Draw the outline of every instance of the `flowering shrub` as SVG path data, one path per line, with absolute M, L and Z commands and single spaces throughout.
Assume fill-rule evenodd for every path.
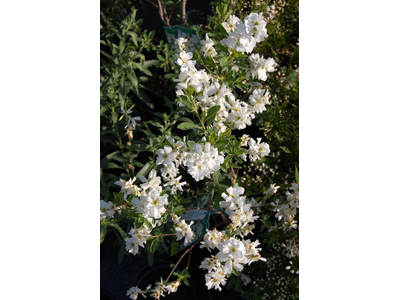
M 242 18 L 232 14 L 232 7 L 221 3 L 217 8 L 217 16 L 209 21 L 212 31 L 205 32 L 203 36 L 178 33 L 174 40 L 169 36 L 168 56 L 173 58 L 176 105 L 168 102 L 171 114 L 153 114 L 163 119 L 164 124 L 134 114 L 134 105 L 129 108 L 124 100 L 119 121 L 125 118 L 125 128 L 129 139 L 127 153 L 130 163 L 126 174 L 113 183 L 121 189 L 114 193 L 113 201 L 100 200 L 101 242 L 110 227 L 115 228 L 122 238 L 119 262 L 127 252 L 133 255 L 147 254 L 149 265 L 153 264 L 153 254 L 162 249 L 170 252 L 166 241 L 186 249 L 168 277 L 143 289 L 134 286 L 127 291 L 127 296 L 135 300 L 140 294 L 158 299 L 177 290 L 182 281 L 188 285 L 189 267 L 180 272 L 174 272 L 181 259 L 197 245 L 208 250 L 211 256 L 204 258 L 199 267 L 205 271 L 205 283 L 208 289 L 221 290 L 223 286 L 233 287 L 245 297 L 273 299 L 296 298 L 296 292 L 288 294 L 287 289 L 298 290 L 297 276 L 289 280 L 284 276 L 275 285 L 279 267 L 292 274 L 298 274 L 298 222 L 299 192 L 297 160 L 298 147 L 281 143 L 292 140 L 296 131 L 296 105 L 289 101 L 298 95 L 298 82 L 289 63 L 289 70 L 279 67 L 278 59 L 256 52 L 260 43 L 268 40 L 267 21 L 262 13 L 250 12 Z M 194 221 L 187 219 L 187 212 L 197 210 L 216 217 L 210 227 L 194 229 Z M 144 164 L 137 160 L 135 165 L 143 167 L 138 173 L 133 170 L 135 151 L 152 153 Z M 279 130 L 274 131 L 275 138 L 270 137 L 271 131 L 275 130 L 277 120 L 285 123 L 283 136 L 279 136 Z M 141 131 L 148 135 L 146 144 L 133 138 L 134 131 Z M 271 6 L 267 17 L 272 20 L 279 18 L 273 7 Z M 255 235 L 257 221 L 262 225 L 255 240 L 248 235 Z M 291 158 L 281 163 L 280 151 Z M 155 136 L 149 126 L 157 127 L 161 134 Z M 288 114 L 282 111 L 289 102 L 292 106 Z M 171 275 L 178 277 L 170 283 Z M 261 131 L 253 130 L 258 125 Z M 284 76 L 289 73 L 290 81 Z M 283 199 L 280 191 L 286 193 Z

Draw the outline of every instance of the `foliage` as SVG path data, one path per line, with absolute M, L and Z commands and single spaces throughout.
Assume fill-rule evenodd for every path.
M 192 28 L 202 39 L 196 50 L 188 51 L 190 36 L 179 33 L 173 43 L 153 42 L 154 32 L 141 31 L 141 20 L 136 20 L 136 8 L 124 16 L 110 5 L 102 12 L 101 29 L 101 233 L 101 243 L 109 231 L 118 231 L 120 247 L 119 262 L 128 253 L 147 255 L 149 264 L 153 265 L 153 254 L 162 251 L 173 252 L 167 246 L 187 248 L 182 257 L 191 252 L 194 246 L 206 247 L 219 258 L 218 263 L 205 257 L 204 263 L 215 263 L 205 276 L 208 288 L 220 289 L 221 284 L 233 289 L 247 299 L 298 299 L 298 241 L 299 125 L 299 90 L 298 1 L 214 1 L 214 15 L 209 17 L 206 25 Z M 264 12 L 268 37 L 261 38 L 255 47 L 243 49 L 240 45 L 230 44 L 227 24 L 235 14 L 242 20 L 247 20 L 249 13 Z M 198 235 L 191 229 L 192 223 L 186 223 L 183 215 L 194 208 L 203 211 L 210 217 L 209 228 Z M 153 298 L 162 295 L 163 289 L 171 292 L 190 277 L 186 268 L 182 274 L 174 273 L 179 279 L 167 285 L 166 280 L 151 290 Z M 250 245 L 255 249 L 260 242 L 254 261 L 249 254 L 230 257 L 223 247 Z M 213 246 L 211 233 L 217 235 L 221 233 L 223 237 Z M 131 296 L 148 291 L 133 288 L 127 292 Z M 259 64 L 268 64 L 263 72 Z M 247 218 L 240 215 L 239 211 L 248 213 Z M 255 238 L 244 239 L 250 232 Z M 223 270 L 223 275 L 216 275 L 216 270 Z M 258 219 L 262 226 L 251 224 Z M 265 258 L 265 262 L 250 263 Z M 219 277 L 217 284 L 210 279 Z

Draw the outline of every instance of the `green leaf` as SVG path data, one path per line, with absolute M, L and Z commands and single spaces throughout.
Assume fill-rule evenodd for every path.
M 295 179 L 298 184 L 299 184 L 299 172 L 297 166 L 295 166 Z
M 225 53 L 228 54 L 229 52 L 229 51 L 227 47 L 221 44 L 216 44 L 214 47 L 215 49 L 220 51 L 222 55 L 223 54 Z
M 224 173 L 227 173 L 227 168 L 222 164 L 221 163 L 220 168 Z
M 138 47 L 137 34 L 134 32 L 129 32 L 127 33 L 131 36 L 134 43 L 136 47 Z
M 144 73 L 149 76 L 152 76 L 152 74 L 148 69 L 143 67 L 141 64 L 134 62 L 133 63 L 134 67 L 135 66 Z
M 154 109 L 154 105 L 150 99 L 144 91 L 140 90 L 139 89 L 138 95 L 137 93 L 138 98 L 152 109 Z
M 285 146 L 280 146 L 281 149 L 286 153 L 291 154 L 292 153 L 290 149 Z
M 223 175 L 219 170 L 215 172 L 214 173 L 214 177 L 215 181 L 219 183 L 223 181 L 225 177 L 224 173 Z
M 171 244 L 170 256 L 172 256 L 177 253 L 179 244 L 177 241 L 173 240 L 172 239 Z
M 103 224 L 100 224 L 100 245 L 103 242 L 107 233 L 107 226 Z
M 128 236 L 126 232 L 116 223 L 112 222 L 109 222 L 108 225 L 112 227 L 116 228 L 121 235 L 123 239 L 127 238 Z
M 190 285 L 189 281 L 185 278 L 183 278 L 183 282 L 188 286 L 190 286 Z
M 144 222 L 147 227 L 150 231 L 153 229 L 151 223 L 145 219 L 144 218 Z
M 138 82 L 135 72 L 133 70 L 131 70 L 127 72 L 128 79 L 130 80 L 134 88 L 134 91 L 138 96 L 139 92 L 138 86 Z
M 230 62 L 230 57 L 226 56 L 224 57 L 220 60 L 220 64 L 221 66 L 225 66 L 229 64 Z
M 240 83 L 236 83 L 236 85 L 235 83 L 236 87 L 242 90 L 247 90 L 249 88 L 246 84 Z
M 149 145 L 144 143 L 138 142 L 134 142 L 131 147 L 131 151 L 134 152 L 138 152 L 149 151 Z
M 120 51 L 118 52 L 121 54 L 125 48 L 125 39 L 121 39 L 119 46 L 120 50 L 119 48 Z
M 157 53 L 157 58 L 161 61 L 165 62 L 166 61 L 164 57 L 162 55 L 158 54 Z
M 186 122 L 182 122 L 184 123 L 179 124 L 177 128 L 183 130 L 187 130 L 195 128 L 201 128 L 201 127 L 193 123 Z
M 121 166 L 116 164 L 117 163 L 112 162 L 108 162 L 103 168 L 104 169 L 123 169 L 125 168 Z
M 140 217 L 136 219 L 135 222 L 135 228 L 137 229 L 139 228 L 143 225 L 144 221 L 143 223 L 143 219 L 144 218 Z
M 231 162 L 230 162 L 229 165 L 237 169 L 240 167 L 236 164 Z
M 152 267 L 154 263 L 154 256 L 152 252 L 148 251 L 147 257 L 148 259 L 148 263 L 150 267 Z
M 151 253 L 155 253 L 156 249 L 157 249 L 158 239 L 154 239 L 151 243 L 149 248 L 150 252 Z
M 227 36 L 228 36 L 228 34 L 224 27 L 218 22 L 217 21 L 217 26 L 221 33 L 222 33 Z M 222 15 L 221 17 L 223 17 Z
M 177 215 L 179 215 L 185 212 L 185 208 L 183 206 L 179 206 L 174 209 L 174 213 Z
M 220 107 L 219 105 L 215 105 L 208 110 L 206 118 L 207 124 L 208 127 L 212 122 L 214 122 L 216 115 L 220 109 Z
M 122 240 L 121 244 L 118 254 L 118 264 L 121 264 L 125 255 L 126 250 L 125 249 L 125 242 L 123 241 Z
M 179 99 L 181 103 L 183 103 L 187 108 L 189 112 L 193 110 L 193 106 L 188 97 L 183 95 L 179 98 Z
M 113 195 L 115 202 L 122 202 L 123 200 L 123 195 L 120 191 L 119 193 L 114 192 Z
M 248 67 L 245 63 L 241 63 L 237 62 L 239 63 L 235 63 L 235 65 L 242 69 L 246 69 L 244 70 L 248 69 Z
M 237 276 L 239 275 L 238 271 L 233 267 L 232 268 L 232 273 Z
M 158 63 L 158 60 L 154 59 L 155 60 L 148 60 L 144 62 L 143 63 L 143 67 L 148 68 Z
M 240 158 L 236 156 L 234 156 L 234 159 L 240 163 L 243 163 L 243 160 Z
M 129 212 L 127 217 L 126 218 L 128 219 L 132 219 L 140 217 L 140 214 L 137 212 Z
M 151 170 L 152 166 L 148 161 L 146 164 L 136 175 L 137 178 L 140 178 L 140 176 L 146 176 Z

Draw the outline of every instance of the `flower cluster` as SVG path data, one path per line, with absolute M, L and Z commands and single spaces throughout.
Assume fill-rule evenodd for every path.
M 250 77 L 265 81 L 267 77 L 267 73 L 274 72 L 277 65 L 273 58 L 264 59 L 257 54 L 253 54 L 249 57 L 250 67 L 247 71 L 245 84 L 252 86 L 252 93 L 249 98 L 249 103 L 241 100 L 237 99 L 230 89 L 217 77 L 212 76 L 203 69 L 199 70 L 196 67 L 196 62 L 193 58 L 193 53 L 182 49 L 176 62 L 180 67 L 179 77 L 174 80 L 178 83 L 176 93 L 178 97 L 185 94 L 184 90 L 191 87 L 198 93 L 202 91 L 202 95 L 196 99 L 196 106 L 207 112 L 209 108 L 218 105 L 220 107 L 215 120 L 212 125 L 220 133 L 225 131 L 227 127 L 227 122 L 231 124 L 233 129 L 243 129 L 247 126 L 251 125 L 252 121 L 255 117 L 255 113 L 260 113 L 266 110 L 266 105 L 271 105 L 269 92 L 261 88 L 261 84 L 253 84 L 248 81 Z M 238 18 L 232 15 L 223 25 L 229 34 L 227 38 L 220 41 L 221 44 L 225 44 L 230 48 L 234 48 L 236 51 L 249 53 L 253 51 L 256 43 L 263 41 L 267 36 L 265 27 L 266 23 L 261 14 L 251 13 L 244 19 L 244 23 Z M 205 40 L 201 40 L 203 55 L 212 57 L 217 54 L 214 48 L 214 41 L 206 35 Z M 238 70 L 238 66 L 234 66 L 233 70 Z
M 123 194 L 123 199 L 126 200 L 129 195 L 134 195 L 138 196 L 142 194 L 142 189 L 137 186 L 133 184 L 136 180 L 136 178 L 132 178 L 134 179 L 129 179 L 128 181 L 122 180 L 124 179 L 119 179 L 119 181 L 113 183 L 121 187 L 121 191 Z
M 126 296 L 129 296 L 130 299 L 136 300 L 140 293 L 144 298 L 145 296 L 146 290 L 142 290 L 136 286 L 132 286 L 127 292 Z
M 206 280 L 206 284 L 209 289 L 213 288 L 221 290 L 220 285 L 225 285 L 226 281 L 226 276 L 234 272 L 241 272 L 245 264 L 249 265 L 253 262 L 260 260 L 266 261 L 258 252 L 262 249 L 256 247 L 260 244 L 258 240 L 253 242 L 249 239 L 245 240 L 240 240 L 237 235 L 243 237 L 250 233 L 254 226 L 252 223 L 259 217 L 253 215 L 252 205 L 256 202 L 253 198 L 250 202 L 246 200 L 246 196 L 243 196 L 244 190 L 242 187 L 230 187 L 225 191 L 228 193 L 221 193 L 224 200 L 220 202 L 220 207 L 224 208 L 229 217 L 232 222 L 228 227 L 229 233 L 225 230 L 219 231 L 215 229 L 211 230 L 207 230 L 200 247 L 201 248 L 206 247 L 210 252 L 212 248 L 218 250 L 218 254 L 207 258 L 201 263 L 200 268 L 207 270 Z
M 286 1 L 284 0 L 275 0 L 273 4 L 268 5 L 267 9 L 266 10 L 266 20 L 269 22 L 271 22 L 275 20 L 278 16 L 282 15 L 282 14 L 284 10 L 284 6 L 286 5 Z
M 268 73 L 271 73 L 275 71 L 278 66 L 278 65 L 274 59 L 272 58 L 265 59 L 261 54 L 261 56 L 257 53 L 255 54 L 251 54 L 249 57 L 250 64 L 250 68 L 247 72 L 246 77 L 247 81 L 251 75 L 253 79 L 258 79 L 264 81 L 268 78 Z
M 172 179 L 178 174 L 178 167 L 182 164 L 188 168 L 188 172 L 196 181 L 203 180 L 205 177 L 210 178 L 211 173 L 219 170 L 221 165 L 224 161 L 224 157 L 218 153 L 218 149 L 213 147 L 209 142 L 205 142 L 204 149 L 202 144 L 195 143 L 192 149 L 187 147 L 185 143 L 180 141 L 176 143 L 171 139 L 169 139 L 174 148 L 167 145 L 157 151 L 158 155 L 156 162 L 157 165 L 163 164 L 162 175 L 164 179 L 170 181 L 169 185 L 175 186 L 178 190 L 183 183 L 179 183 L 180 177 L 176 179 Z
M 193 231 L 191 227 L 194 222 L 192 221 L 191 220 L 190 224 L 186 224 L 185 220 L 181 220 L 176 214 L 171 214 L 172 219 L 174 226 L 174 227 L 176 234 L 176 239 L 177 241 L 182 239 L 183 237 L 184 239 L 184 247 L 188 244 L 193 240 L 195 236 Z
M 113 217 L 115 212 L 117 209 L 114 203 L 111 201 L 106 202 L 102 200 L 100 200 L 100 218 Z
M 252 52 L 257 42 L 262 42 L 268 36 L 267 31 L 265 27 L 266 23 L 263 17 L 262 13 L 251 13 L 244 19 L 244 23 L 237 17 L 235 15 L 231 15 L 226 22 L 221 23 L 230 35 L 225 39 L 221 40 L 221 43 L 226 45 L 229 48 L 231 48 L 241 52 L 248 53 Z
M 172 35 L 171 34 L 167 34 L 167 39 L 169 44 L 172 45 L 171 48 L 174 52 L 173 57 L 176 61 L 178 59 L 179 55 L 182 51 L 191 52 L 195 51 L 196 50 L 201 46 L 200 41 L 201 41 L 201 37 L 194 34 L 191 35 L 179 30 L 176 34 Z
M 137 254 L 139 250 L 138 246 L 144 248 L 147 240 L 146 238 L 150 236 L 150 231 L 144 223 L 139 229 L 133 228 L 132 227 L 129 233 L 130 237 L 125 238 L 125 245 L 126 251 L 135 255 Z
M 260 255 L 259 240 L 244 239 L 255 229 L 254 222 L 261 217 L 257 215 L 264 206 L 253 198 L 245 195 L 245 189 L 236 183 L 240 167 L 233 161 L 233 157 L 240 163 L 249 159 L 251 165 L 270 154 L 270 146 L 259 137 L 253 138 L 244 134 L 239 142 L 230 130 L 241 130 L 251 125 L 257 114 L 263 113 L 272 102 L 271 90 L 265 83 L 270 73 L 277 71 L 278 65 L 273 58 L 265 58 L 259 54 L 252 54 L 256 44 L 268 37 L 265 20 L 262 13 L 250 13 L 243 21 L 232 14 L 222 25 L 226 30 L 228 36 L 220 41 L 214 40 L 206 34 L 205 39 L 179 31 L 174 40 L 168 35 L 168 39 L 175 53 L 174 58 L 178 66 L 176 94 L 180 106 L 187 106 L 187 111 L 195 114 L 199 123 L 185 117 L 179 119 L 185 121 L 177 126 L 180 130 L 197 129 L 188 136 L 196 141 L 189 141 L 187 137 L 174 139 L 169 136 L 163 145 L 157 146 L 156 159 L 151 159 L 151 164 L 155 165 L 147 177 L 138 176 L 141 182 L 138 186 L 134 184 L 136 178 L 117 181 L 126 204 L 131 206 L 135 222 L 125 240 L 125 250 L 135 255 L 139 252 L 139 247 L 144 248 L 147 240 L 162 238 L 166 235 L 172 235 L 185 246 L 190 245 L 196 237 L 203 235 L 203 226 L 194 234 L 193 221 L 187 222 L 178 216 L 184 209 L 180 204 L 187 203 L 183 196 L 185 181 L 181 181 L 182 177 L 179 171 L 184 170 L 197 182 L 207 179 L 204 186 L 209 197 L 207 204 L 208 210 L 220 214 L 222 221 L 216 226 L 227 225 L 223 230 L 207 229 L 199 246 L 215 252 L 201 263 L 200 268 L 208 271 L 205 276 L 208 289 L 214 288 L 220 290 L 231 274 L 238 276 L 246 286 L 251 281 L 250 277 L 242 273 L 244 266 L 260 260 L 267 261 Z M 286 194 L 286 200 L 283 204 L 278 201 L 271 203 L 279 221 L 283 220 L 285 228 L 297 228 L 295 217 L 298 205 L 298 185 L 294 184 Z M 175 292 L 180 284 L 182 277 L 168 285 L 162 278 L 154 287 L 149 286 L 144 290 L 134 286 L 126 293 L 131 299 L 135 299 L 141 294 L 151 293 L 151 297 L 158 299 L 168 293 Z M 298 245 L 295 240 L 288 239 L 284 244 L 288 258 L 298 255 Z M 133 131 L 140 117 L 129 117 L 130 110 L 120 109 L 128 119 L 128 130 Z M 103 201 L 101 205 L 101 217 L 113 216 L 115 208 Z M 264 201 L 276 193 L 279 187 L 272 184 L 265 193 Z M 153 243 L 150 252 L 157 251 L 158 243 Z M 214 193 L 218 193 L 220 201 L 213 201 Z M 169 215 L 173 224 L 167 224 Z M 219 204 L 218 211 L 212 206 Z M 166 227 L 168 234 L 161 233 Z M 204 209 L 205 204 L 196 208 Z M 230 179 L 233 186 L 227 183 Z M 144 166 L 143 172 L 148 171 Z M 260 178 L 254 177 L 261 182 Z
M 286 191 L 286 201 L 281 204 L 278 198 L 270 204 L 274 207 L 273 211 L 276 212 L 275 216 L 279 221 L 283 220 L 285 226 L 282 228 L 297 228 L 297 221 L 294 219 L 297 213 L 297 209 L 299 206 L 299 185 L 296 183 L 292 183 L 292 186 L 288 189 L 293 191 L 293 193 Z M 274 229 L 272 227 L 270 230 Z
M 244 149 L 245 151 L 240 157 L 245 161 L 247 161 L 247 155 L 249 155 L 250 162 L 254 162 L 258 160 L 263 156 L 268 156 L 270 152 L 270 148 L 268 144 L 264 142 L 261 142 L 261 138 L 257 138 L 257 141 L 252 138 L 248 137 L 247 135 L 243 135 L 241 139 L 240 147 L 241 146 L 243 147 L 248 146 L 248 149 Z
M 201 40 L 200 43 L 202 45 L 201 49 L 204 56 L 209 56 L 213 57 L 213 56 L 217 55 L 217 53 L 214 47 L 214 43 L 212 39 L 209 38 L 207 33 L 206 32 L 205 40 Z
M 216 248 L 220 251 L 215 255 L 213 255 L 204 259 L 200 266 L 200 268 L 207 270 L 209 274 L 206 274 L 206 284 L 209 289 L 213 288 L 221 290 L 220 285 L 225 285 L 227 280 L 227 275 L 236 272 L 242 272 L 244 263 L 249 265 L 253 262 L 260 260 L 265 261 L 258 252 L 262 249 L 256 247 L 260 244 L 258 240 L 253 242 L 250 240 L 240 240 L 234 236 L 227 238 L 225 235 L 225 231 L 218 232 L 215 228 L 212 232 L 208 230 L 200 247 L 205 247 Z
M 197 70 L 194 65 L 195 61 L 191 59 L 193 54 L 182 51 L 178 63 L 181 67 L 179 78 L 174 81 L 178 82 L 176 94 L 179 96 L 184 94 L 183 89 L 187 89 L 190 85 L 197 92 L 203 91 L 202 95 L 196 99 L 196 105 L 205 111 L 214 106 L 219 105 L 220 107 L 213 126 L 221 132 L 225 131 L 227 122 L 231 123 L 234 129 L 243 129 L 247 126 L 251 125 L 252 121 L 255 117 L 255 113 L 260 113 L 266 110 L 266 105 L 271 104 L 269 92 L 263 89 L 255 89 L 249 98 L 250 104 L 236 98 L 230 89 L 223 83 L 222 84 L 216 79 L 208 74 L 203 70 Z
M 164 292 L 168 292 L 168 294 L 175 292 L 176 292 L 181 283 L 181 281 L 177 280 L 173 282 L 166 284 L 161 277 L 160 280 L 161 281 L 157 281 L 154 288 L 153 287 L 152 289 L 150 284 L 145 290 L 141 290 L 139 287 L 135 286 L 131 287 L 127 292 L 127 297 L 128 295 L 130 299 L 136 300 L 140 293 L 145 299 L 146 297 L 146 293 L 151 293 L 150 296 L 155 299 L 160 299 L 161 296 L 165 297 L 165 296 Z
M 161 225 L 161 218 L 166 211 L 165 205 L 168 205 L 168 194 L 163 192 L 163 188 L 161 184 L 161 178 L 157 175 L 156 170 L 152 169 L 147 178 L 140 176 L 141 183 L 140 186 L 141 187 L 140 198 L 132 198 L 132 204 L 136 209 L 153 227 Z M 125 244 L 126 250 L 134 255 L 138 253 L 139 246 L 144 248 L 147 238 L 151 236 L 151 231 L 144 223 L 139 229 L 131 228 L 129 237 L 125 239 Z M 184 245 L 186 245 L 194 239 L 194 233 L 191 227 L 193 221 L 189 224 L 182 220 L 176 215 L 172 213 L 172 218 L 178 241 L 184 237 Z M 121 192 L 129 194 L 129 187 L 132 185 L 136 178 L 127 181 L 131 184 L 121 180 L 115 183 L 121 185 Z
M 275 194 L 279 188 L 281 186 L 275 186 L 275 182 L 274 184 L 271 184 L 267 191 L 266 191 L 263 193 L 267 196 L 265 197 L 269 197 Z
M 244 192 L 244 187 L 230 187 L 226 190 L 227 194 L 223 192 L 221 197 L 225 199 L 219 203 L 220 207 L 224 208 L 225 212 L 229 215 L 229 218 L 232 222 L 231 226 L 235 229 L 239 228 L 244 229 L 250 223 L 254 222 L 259 217 L 253 215 L 252 204 L 251 202 L 246 201 L 246 196 L 241 196 Z

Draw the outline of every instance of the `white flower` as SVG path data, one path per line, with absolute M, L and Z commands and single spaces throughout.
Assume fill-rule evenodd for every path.
M 128 123 L 125 127 L 125 129 L 128 128 L 132 129 L 133 130 L 134 130 L 137 124 L 136 121 L 140 121 L 141 119 L 141 117 L 137 116 L 138 117 L 133 117 L 133 118 L 128 116 Z
M 110 217 L 114 217 L 113 216 L 115 212 L 116 208 L 113 202 L 110 201 L 106 202 L 102 200 L 100 200 L 100 218 Z
M 257 70 L 257 74 L 259 79 L 265 81 L 267 78 L 268 77 L 267 72 L 269 72 L 270 73 L 275 71 L 275 69 L 278 65 L 273 58 L 268 58 L 267 60 L 263 59 L 261 59 L 259 65 L 259 69 Z
M 247 275 L 243 274 L 241 274 L 240 273 L 239 278 L 242 279 L 244 285 L 246 286 L 251 282 L 251 278 Z
M 129 233 L 130 237 L 125 238 L 125 247 L 126 251 L 135 255 L 137 254 L 139 249 L 138 246 L 144 248 L 147 240 L 146 238 L 150 236 L 150 231 L 144 223 L 139 229 L 131 228 L 130 232 Z
M 261 158 L 259 157 L 262 156 L 268 156 L 270 152 L 270 149 L 268 144 L 267 143 L 263 143 L 261 142 L 261 138 L 257 138 L 257 143 L 254 139 L 250 138 L 249 144 L 249 148 L 248 153 L 251 161 L 253 162 Z
M 215 270 L 222 266 L 221 265 L 221 264 L 217 257 L 214 255 L 210 256 L 212 257 L 208 257 L 204 259 L 201 263 L 199 267 L 200 268 L 208 270 L 208 274 L 209 273 L 213 270 Z
M 247 146 L 249 139 L 250 141 L 250 136 L 246 134 L 243 134 L 240 140 L 240 146 L 244 147 Z
M 230 239 L 223 242 L 218 246 L 219 251 L 217 255 L 218 259 L 222 262 L 225 262 L 224 271 L 226 274 L 232 273 L 232 268 L 234 268 L 239 272 L 243 270 L 243 265 L 249 261 L 245 255 L 245 247 L 243 243 L 239 240 L 233 237 L 230 238 Z
M 177 280 L 169 284 L 165 287 L 166 291 L 168 291 L 168 294 L 175 292 L 176 292 L 181 283 L 181 282 Z
M 255 89 L 252 94 L 252 95 L 249 96 L 249 103 L 250 101 L 252 111 L 257 112 L 255 113 L 260 113 L 266 110 L 266 109 L 265 105 L 270 104 L 271 104 L 269 95 L 270 94 L 263 89 Z
M 169 204 L 168 203 L 168 194 L 164 194 L 163 196 L 160 196 L 160 192 L 157 190 L 151 190 L 148 194 L 148 196 L 143 196 L 141 197 L 141 201 L 145 201 L 147 202 L 146 209 L 148 211 L 148 215 L 153 218 L 157 219 L 161 218 L 161 216 L 166 210 L 164 206 Z
M 143 297 L 146 297 L 144 293 L 147 292 L 142 290 L 136 286 L 134 286 L 130 288 L 127 292 L 126 296 L 129 296 L 129 298 L 135 300 L 137 299 L 139 294 L 142 294 Z
M 130 109 L 127 110 L 129 111 L 125 111 L 122 106 L 121 108 L 121 113 L 124 114 L 128 114 L 132 113 L 132 110 Z
M 201 40 L 200 43 L 202 46 L 202 52 L 203 52 L 205 56 L 212 56 L 210 57 L 217 55 L 217 53 L 213 46 L 214 44 L 213 40 L 209 38 L 207 32 L 206 34 L 206 38 L 205 40 Z
M 157 190 L 161 192 L 162 189 L 160 185 L 161 183 L 161 178 L 157 176 L 156 175 L 156 170 L 152 169 L 150 172 L 147 180 L 144 176 L 140 176 L 140 180 L 144 183 L 140 184 L 141 187 L 144 191 L 148 189 L 148 188 Z
M 156 161 L 156 165 L 165 164 L 167 164 L 173 161 L 174 161 L 175 158 L 177 154 L 177 152 L 173 151 L 173 150 L 170 146 L 166 145 L 165 147 L 164 145 L 164 149 L 158 149 L 157 152 L 158 156 Z
M 176 234 L 177 240 L 179 240 L 183 238 L 185 238 L 184 242 L 184 246 L 185 246 L 190 243 L 193 239 L 194 237 L 194 233 L 192 229 L 189 227 L 195 222 L 191 221 L 190 224 L 186 224 L 185 220 L 181 220 L 179 225 L 175 227 Z
M 225 285 L 226 283 L 226 279 L 225 274 L 222 268 L 220 268 L 222 267 L 218 268 L 214 271 L 212 271 L 205 275 L 206 285 L 208 288 L 209 289 L 214 288 L 219 290 L 220 291 L 222 290 L 220 286 L 221 285 Z
M 218 246 L 224 237 L 224 231 L 218 231 L 217 229 L 213 229 L 211 232 L 209 229 L 206 229 L 206 233 L 203 238 L 203 239 L 204 240 L 199 242 L 201 243 L 200 248 L 208 247 L 207 248 L 210 252 L 211 250 L 209 249 L 213 249 Z
M 275 182 L 274 184 L 271 184 L 268 190 L 263 193 L 268 197 L 271 196 L 276 193 L 280 186 L 275 186 Z
M 116 185 L 121 186 L 121 191 L 124 195 L 123 199 L 126 200 L 129 195 L 137 195 L 137 196 L 141 194 L 141 189 L 135 185 L 133 184 L 136 180 L 135 176 L 133 179 L 129 179 L 128 181 L 121 179 L 118 181 L 113 183 Z
M 234 15 L 230 15 L 227 21 L 222 23 L 223 27 L 224 27 L 228 34 L 232 32 L 236 29 L 236 24 L 241 23 L 241 20 L 237 17 Z
M 171 192 L 173 193 L 178 190 L 182 192 L 183 190 L 182 186 L 183 186 L 187 183 L 185 182 L 179 182 L 182 176 L 177 177 L 179 178 L 174 178 L 172 177 L 169 182 L 163 185 L 166 186 L 172 186 Z
M 265 27 L 266 23 L 262 15 L 262 13 L 256 14 L 258 13 L 251 13 L 244 19 L 247 31 L 251 34 L 254 34 L 254 39 L 255 37 L 256 42 L 260 42 L 264 41 L 265 38 L 268 37 L 267 31 Z
M 186 53 L 185 51 L 182 51 L 179 55 L 180 58 L 178 58 L 177 63 L 183 68 L 194 67 L 195 63 L 197 63 L 193 60 L 190 59 L 194 56 L 193 55 L 191 52 Z

